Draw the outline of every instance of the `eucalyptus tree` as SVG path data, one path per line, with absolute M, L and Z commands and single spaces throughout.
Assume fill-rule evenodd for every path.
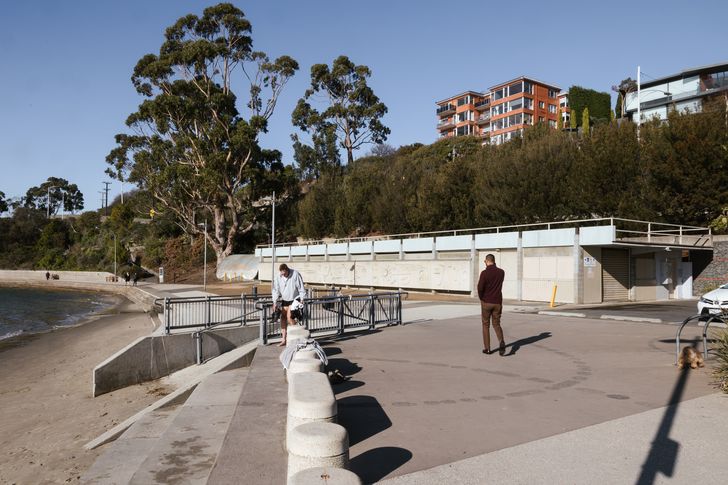
M 0 214 L 9 210 L 9 207 L 7 201 L 6 201 L 4 192 L 0 191 Z
M 298 63 L 287 55 L 271 61 L 265 53 L 253 50 L 250 23 L 241 10 L 226 2 L 204 9 L 202 16 L 186 15 L 168 28 L 158 54 L 147 54 L 135 65 L 132 81 L 138 93 L 145 98 L 125 122 L 132 132 L 116 135 L 117 146 L 107 157 L 109 175 L 130 181 L 152 194 L 158 203 L 155 210 L 174 214 L 177 225 L 187 234 L 203 234 L 200 223 L 209 218 L 213 226 L 207 233 L 207 240 L 216 253 L 218 263 L 232 251 L 235 239 L 253 231 L 266 206 L 262 199 L 274 190 L 283 196 L 288 189 L 295 191 L 293 171 L 282 164 L 280 151 L 260 148 L 259 136 L 265 132 L 283 88 L 298 69 Z M 247 85 L 246 114 L 241 113 L 233 87 L 239 83 Z
M 84 198 L 77 185 L 69 183 L 66 179 L 55 177 L 50 177 L 40 185 L 29 188 L 22 200 L 23 206 L 44 211 L 50 215 L 56 214 L 61 208 L 67 212 L 81 211 L 84 207 Z
M 347 56 L 340 56 L 333 61 L 331 68 L 326 64 L 316 64 L 311 67 L 311 86 L 297 104 L 292 115 L 292 123 L 304 132 L 311 133 L 315 152 L 321 153 L 321 147 L 328 147 L 333 139 L 346 151 L 348 164 L 353 162 L 353 152 L 366 144 L 377 144 L 385 142 L 391 130 L 383 124 L 381 119 L 387 112 L 387 107 L 379 99 L 368 85 L 367 80 L 371 75 L 370 69 L 364 65 L 355 65 Z M 335 161 L 330 159 L 322 159 L 323 163 Z M 317 108 L 318 104 L 323 106 L 321 112 Z

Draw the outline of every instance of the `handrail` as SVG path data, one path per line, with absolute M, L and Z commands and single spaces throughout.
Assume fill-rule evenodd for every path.
M 326 331 L 336 331 L 337 335 L 343 334 L 346 328 L 359 328 L 366 326 L 370 329 L 375 329 L 377 324 L 402 324 L 402 296 L 408 296 L 407 292 L 383 292 L 379 293 L 360 294 L 339 296 L 334 295 L 317 298 L 309 298 L 304 301 L 304 309 L 302 317 L 302 324 L 312 333 Z M 260 332 L 260 341 L 264 344 L 268 343 L 269 338 L 278 334 L 269 330 L 268 323 L 273 323 L 273 318 L 268 316 L 273 305 L 273 301 L 257 301 L 254 306 L 259 310 Z M 389 307 L 385 309 L 384 302 L 389 300 Z M 382 314 L 384 318 L 376 318 Z
M 542 227 L 550 229 L 554 226 L 592 224 L 607 221 L 616 227 L 615 222 L 644 224 L 648 226 L 648 231 L 638 231 L 616 228 L 617 232 L 632 232 L 648 235 L 657 233 L 650 228 L 656 226 L 670 228 L 674 228 L 675 235 L 679 235 L 683 231 L 689 230 L 696 231 L 707 231 L 706 235 L 712 235 L 710 228 L 705 227 L 674 224 L 613 217 L 598 218 L 519 224 L 510 225 L 448 230 L 404 233 L 350 238 L 334 238 L 330 240 L 312 240 L 301 243 L 295 242 L 276 243 L 276 247 L 282 247 L 302 245 L 333 244 L 351 242 L 361 242 L 400 239 L 412 239 L 442 235 L 465 235 L 477 232 L 495 231 L 496 233 L 512 229 Z M 270 248 L 271 244 L 257 244 L 255 248 Z

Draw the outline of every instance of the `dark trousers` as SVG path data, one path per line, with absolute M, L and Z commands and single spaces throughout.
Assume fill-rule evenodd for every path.
M 481 301 L 481 313 L 482 323 L 483 341 L 484 349 L 490 350 L 490 326 L 492 321 L 493 328 L 498 339 L 499 343 L 504 341 L 503 332 L 500 324 L 502 311 L 502 304 L 496 304 L 486 303 Z

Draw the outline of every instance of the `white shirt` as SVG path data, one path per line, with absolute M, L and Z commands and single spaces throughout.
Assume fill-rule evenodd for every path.
M 299 272 L 293 269 L 289 268 L 288 278 L 284 276 L 279 272 L 274 280 L 272 291 L 272 299 L 275 304 L 279 298 L 284 301 L 292 301 L 298 298 L 303 299 L 305 298 L 305 291 L 303 279 Z

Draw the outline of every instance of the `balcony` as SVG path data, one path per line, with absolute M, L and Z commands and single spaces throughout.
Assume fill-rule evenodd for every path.
M 480 111 L 485 110 L 490 108 L 490 101 L 491 100 L 488 99 L 477 102 L 476 102 L 474 106 L 475 110 Z
M 482 125 L 485 124 L 490 123 L 490 113 L 488 112 L 489 113 L 484 113 L 479 116 L 476 121 L 478 125 Z
M 442 116 L 449 115 L 455 113 L 456 110 L 455 105 L 451 104 L 447 104 L 447 105 L 439 107 L 436 111 L 437 116 Z
M 444 130 L 449 129 L 455 126 L 455 124 L 454 119 L 450 118 L 450 119 L 441 120 L 437 125 L 437 129 L 441 131 Z

